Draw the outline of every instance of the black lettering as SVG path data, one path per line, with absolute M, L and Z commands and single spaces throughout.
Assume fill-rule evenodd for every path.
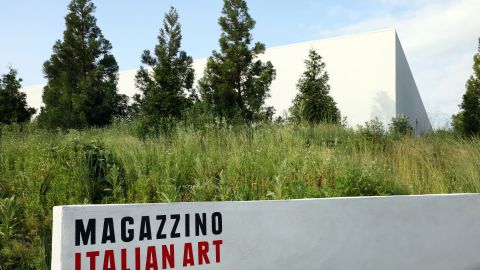
M 167 235 L 162 233 L 165 225 L 166 219 L 166 215 L 157 215 L 156 218 L 158 220 L 160 220 L 160 224 L 157 232 L 156 239 L 164 239 L 168 236 Z
M 185 233 L 186 237 L 189 237 L 190 235 L 190 214 L 185 214 Z
M 222 224 L 222 217 L 221 213 L 217 212 L 216 212 L 212 214 L 212 232 L 214 235 L 218 235 L 222 233 L 223 229 Z
M 83 245 L 87 245 L 90 238 L 90 244 L 94 245 L 96 241 L 96 220 L 94 219 L 89 219 L 86 230 L 82 219 L 77 219 L 79 220 L 75 220 L 75 245 L 79 247 L 81 238 Z
M 173 214 L 175 215 L 171 215 L 171 219 L 173 219 L 175 220 L 171 233 L 171 238 L 177 238 L 181 236 L 179 232 L 178 234 L 176 231 L 180 221 L 180 215 L 178 214 Z
M 202 235 L 206 235 L 207 228 L 206 221 L 206 213 L 202 213 L 202 217 L 201 218 L 199 213 L 195 214 L 195 228 L 196 236 L 199 236 L 200 234 L 200 230 L 202 231 Z
M 114 227 L 113 218 L 105 218 L 104 221 L 102 237 L 102 244 L 104 244 L 108 241 L 112 242 L 110 243 L 115 243 L 115 238 Z
M 134 229 L 126 229 L 127 223 L 131 226 L 134 222 L 134 218 L 128 216 L 121 219 L 121 238 L 123 242 L 131 242 L 134 238 Z
M 150 240 L 152 239 L 152 235 L 151 230 L 150 220 L 149 216 L 142 216 L 141 219 L 140 229 L 139 240 L 141 241 L 145 239 Z

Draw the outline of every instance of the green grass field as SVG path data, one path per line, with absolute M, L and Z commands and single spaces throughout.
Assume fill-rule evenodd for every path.
M 370 134 L 334 126 L 259 125 L 252 128 L 221 128 L 210 126 L 197 130 L 189 128 L 176 128 L 171 133 L 154 138 L 141 139 L 136 136 L 132 125 L 118 124 L 108 128 L 65 132 L 47 132 L 32 125 L 23 127 L 17 126 L 3 127 L 0 137 L 0 269 L 48 269 L 51 236 L 52 207 L 56 205 L 98 203 L 119 203 L 287 199 L 344 196 L 480 192 L 480 140 L 462 138 L 450 132 L 436 132 L 421 138 L 405 136 Z

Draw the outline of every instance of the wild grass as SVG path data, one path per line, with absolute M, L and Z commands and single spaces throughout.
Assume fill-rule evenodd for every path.
M 199 129 L 184 127 L 173 128 L 173 132 L 150 138 L 138 138 L 132 124 L 117 124 L 109 128 L 78 131 L 45 131 L 32 125 L 2 127 L 0 138 L 0 269 L 48 269 L 50 254 L 52 207 L 58 205 L 94 203 L 121 203 L 288 199 L 343 196 L 480 192 L 480 139 L 462 138 L 450 132 L 436 132 L 421 138 L 391 134 L 373 134 L 361 129 L 357 131 L 329 125 L 307 126 L 268 124 L 248 128 L 209 126 Z

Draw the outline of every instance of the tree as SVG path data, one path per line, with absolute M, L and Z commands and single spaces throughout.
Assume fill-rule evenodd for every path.
M 463 96 L 463 100 L 459 107 L 461 108 L 460 112 L 452 117 L 454 129 L 463 133 L 467 135 L 480 135 L 480 38 L 479 41 L 478 53 L 474 57 L 474 62 L 473 67 L 474 73 L 469 79 L 466 84 L 466 91 Z
M 161 119 L 170 118 L 179 119 L 182 115 L 183 111 L 191 105 L 197 98 L 193 89 L 194 75 L 194 70 L 192 67 L 193 59 L 184 51 L 180 50 L 182 37 L 181 32 L 181 26 L 178 20 L 178 13 L 172 6 L 170 10 L 166 15 L 163 22 L 163 26 L 158 37 L 158 45 L 155 46 L 154 57 L 148 49 L 144 51 L 141 58 L 142 63 L 150 67 L 148 70 L 142 66 L 136 76 L 136 84 L 143 95 L 136 98 L 141 116 L 147 126 L 154 126 L 158 125 Z
M 414 128 L 410 125 L 409 118 L 408 116 L 404 115 L 397 115 L 396 117 L 392 118 L 390 123 L 389 124 L 389 131 L 394 134 L 403 135 L 412 135 L 414 132 Z
M 305 121 L 313 124 L 322 122 L 333 123 L 340 123 L 340 113 L 333 98 L 329 95 L 330 87 L 328 83 L 329 78 L 328 74 L 325 70 L 326 66 L 321 57 L 313 48 L 309 53 L 309 59 L 305 60 L 306 69 L 297 83 L 297 87 L 298 93 L 293 101 L 293 105 L 290 109 L 291 117 L 295 122 Z
M 0 81 L 0 124 L 22 123 L 30 120 L 31 116 L 35 113 L 36 109 L 27 107 L 26 97 L 25 93 L 20 92 L 22 79 L 20 78 L 17 79 L 17 71 L 10 67 L 8 73 L 1 76 Z
M 48 127 L 75 128 L 82 128 L 90 126 L 102 126 L 110 124 L 116 113 L 123 111 L 120 107 L 127 97 L 117 94 L 117 80 L 118 66 L 114 57 L 110 52 L 113 46 L 103 35 L 100 29 L 96 24 L 96 19 L 93 15 L 95 8 L 94 4 L 89 0 L 72 0 L 68 7 L 69 12 L 65 18 L 66 22 L 66 29 L 63 34 L 63 41 L 58 40 L 53 47 L 53 53 L 48 61 L 44 63 L 43 70 L 48 81 L 43 94 L 43 101 L 46 106 L 41 109 L 40 122 Z
M 219 40 L 220 52 L 214 51 L 208 61 L 203 77 L 199 82 L 201 97 L 216 114 L 229 120 L 239 117 L 247 123 L 267 117 L 272 109 L 264 106 L 265 100 L 269 95 L 269 87 L 275 76 L 276 72 L 271 62 L 262 63 L 257 56 L 265 52 L 265 45 L 258 42 L 251 46 L 252 38 L 250 31 L 254 28 L 255 22 L 248 12 L 246 1 L 242 0 L 224 0 L 222 15 L 219 19 L 219 24 L 223 32 Z

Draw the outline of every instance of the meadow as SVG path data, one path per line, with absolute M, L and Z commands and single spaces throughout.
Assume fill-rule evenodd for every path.
M 58 205 L 99 203 L 139 203 L 197 201 L 268 200 L 350 196 L 364 196 L 480 192 L 480 138 L 463 138 L 450 131 L 437 131 L 420 138 L 382 132 L 366 128 L 357 130 L 331 125 L 260 124 L 250 128 L 221 125 L 206 125 L 201 128 L 186 125 L 174 127 L 167 133 L 150 138 L 137 136 L 134 125 L 118 123 L 106 128 L 77 131 L 49 131 L 37 128 L 34 124 L 1 127 L 0 134 L 0 269 L 48 269 L 50 254 L 52 207 Z

